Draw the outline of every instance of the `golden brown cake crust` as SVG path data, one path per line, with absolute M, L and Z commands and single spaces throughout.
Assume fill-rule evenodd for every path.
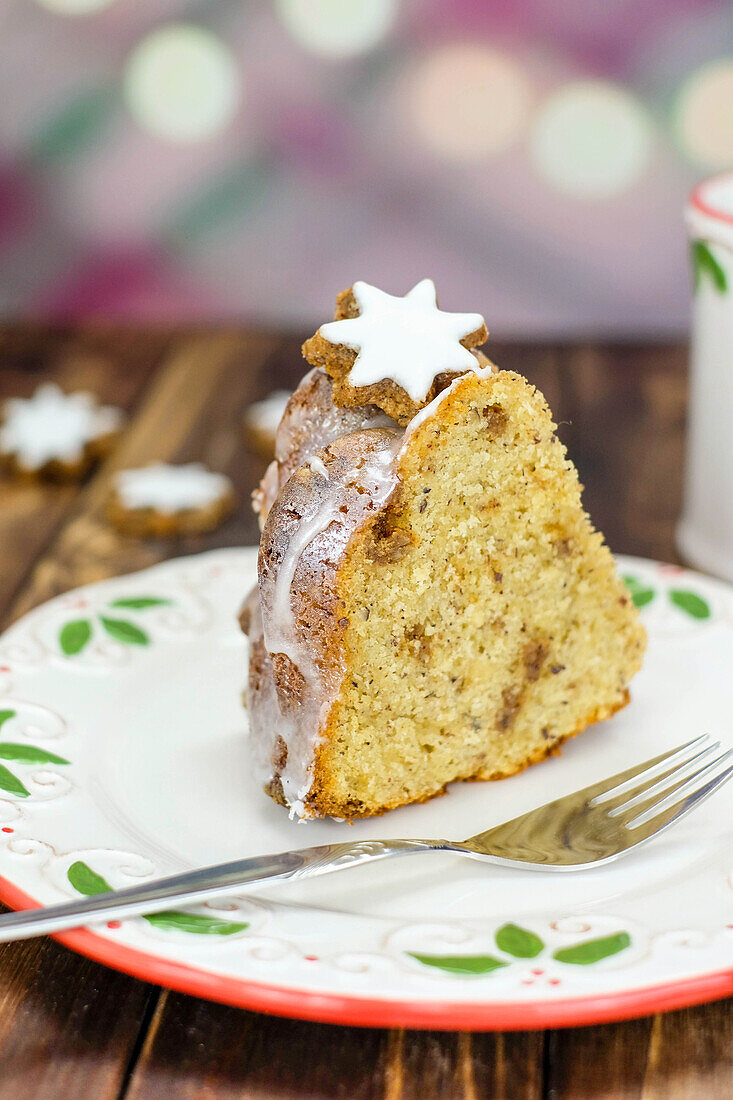
M 161 512 L 153 508 L 129 508 L 121 501 L 117 492 L 113 491 L 107 502 L 106 512 L 109 522 L 124 535 L 140 538 L 175 538 L 205 533 L 215 529 L 236 509 L 237 497 L 233 490 L 227 490 L 219 499 L 202 507 L 185 509 L 174 513 Z
M 333 400 L 337 406 L 346 407 L 375 405 L 402 426 L 406 426 L 420 409 L 427 405 L 463 371 L 441 373 L 435 379 L 424 400 L 418 403 L 412 400 L 401 386 L 389 379 L 367 386 L 352 387 L 347 379 L 358 354 L 354 349 L 331 343 L 317 332 L 302 347 L 303 356 L 312 366 L 324 369 L 334 379 Z M 338 321 L 359 316 L 359 309 L 351 287 L 338 295 L 334 319 Z M 483 325 L 459 341 L 468 350 L 476 349 L 485 342 L 488 336 L 487 326 Z
M 81 456 L 75 460 L 52 459 L 37 467 L 31 469 L 23 465 L 14 453 L 0 454 L 0 472 L 5 472 L 16 479 L 28 482 L 51 482 L 59 484 L 77 483 L 83 480 L 93 465 L 107 457 L 113 449 L 121 433 L 121 430 L 110 432 L 85 444 Z

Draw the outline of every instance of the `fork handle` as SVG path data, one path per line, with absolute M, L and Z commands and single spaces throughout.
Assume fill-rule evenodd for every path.
M 421 851 L 444 850 L 453 846 L 444 841 L 399 840 L 332 844 L 244 859 L 183 873 L 120 890 L 106 892 L 68 903 L 0 915 L 0 943 L 60 932 L 101 919 L 108 920 L 151 914 L 161 909 L 161 904 L 182 906 L 218 897 L 244 886 L 250 887 L 320 875 L 399 855 L 406 855 Z

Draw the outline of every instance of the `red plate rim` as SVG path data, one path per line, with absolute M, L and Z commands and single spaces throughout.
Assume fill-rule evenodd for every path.
M 307 991 L 228 977 L 162 958 L 114 942 L 83 928 L 52 937 L 79 954 L 136 978 L 194 996 L 268 1014 L 331 1024 L 371 1027 L 420 1028 L 459 1031 L 504 1031 L 581 1026 L 612 1022 L 695 1005 L 733 995 L 733 968 L 698 977 L 607 995 L 532 1002 L 475 1003 L 367 998 Z M 15 911 L 40 907 L 38 902 L 0 875 L 0 901 Z
M 721 211 L 709 205 L 703 197 L 704 191 L 710 184 L 727 179 L 733 180 L 733 172 L 724 172 L 708 178 L 699 183 L 690 194 L 690 205 L 700 213 L 711 218 L 733 226 L 733 215 Z

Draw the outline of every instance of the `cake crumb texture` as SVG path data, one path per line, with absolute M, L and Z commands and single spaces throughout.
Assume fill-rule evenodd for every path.
M 629 701 L 628 683 L 641 665 L 646 638 L 636 610 L 617 573 L 612 555 L 582 509 L 578 476 L 558 439 L 544 397 L 520 375 L 502 370 L 486 379 L 466 374 L 443 399 L 437 412 L 409 434 L 398 461 L 399 486 L 388 503 L 355 531 L 328 587 L 337 594 L 336 631 L 321 644 L 344 676 L 323 728 L 306 805 L 309 814 L 354 817 L 373 814 L 442 793 L 449 782 L 459 779 L 493 779 L 511 775 L 556 751 L 566 739 L 615 713 Z

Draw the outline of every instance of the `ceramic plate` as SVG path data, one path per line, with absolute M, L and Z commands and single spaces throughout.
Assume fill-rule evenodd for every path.
M 255 550 L 240 548 L 180 559 L 64 595 L 31 612 L 0 639 L 0 898 L 15 909 L 46 904 L 228 859 L 345 839 L 436 836 L 462 838 L 706 732 L 733 744 L 733 588 L 677 568 L 626 558 L 620 564 L 649 631 L 649 650 L 628 709 L 568 744 L 562 754 L 500 783 L 453 784 L 448 796 L 351 826 L 333 821 L 296 824 L 263 794 L 252 777 L 241 698 L 247 649 L 234 616 L 255 575 Z M 561 875 L 493 868 L 439 853 L 366 868 L 178 912 L 104 924 L 58 937 L 69 946 L 109 965 L 183 991 L 250 1008 L 339 1023 L 457 1028 L 511 1028 L 590 1023 L 657 1011 L 733 993 L 733 788 L 725 788 L 669 832 L 619 862 L 595 870 Z

